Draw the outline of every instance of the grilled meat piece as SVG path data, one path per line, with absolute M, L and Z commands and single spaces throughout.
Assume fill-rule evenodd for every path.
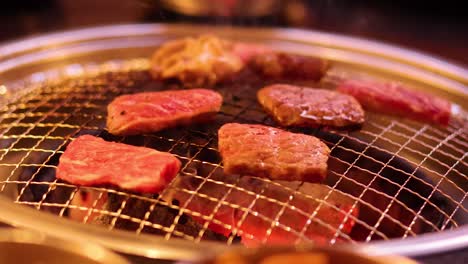
M 337 229 L 341 228 L 341 239 L 343 234 L 349 234 L 358 215 L 358 206 L 352 208 L 354 200 L 349 196 L 332 189 L 326 185 L 295 182 L 285 182 L 281 181 L 269 183 L 259 178 L 249 177 L 234 177 L 228 182 L 238 187 L 233 188 L 228 185 L 218 183 L 218 181 L 203 183 L 197 194 L 191 195 L 193 191 L 199 188 L 202 180 L 187 174 L 176 178 L 172 189 L 163 196 L 165 200 L 176 199 L 195 214 L 199 213 L 206 216 L 212 215 L 214 220 L 208 220 L 201 217 L 193 217 L 202 224 L 210 221 L 208 227 L 212 230 L 226 236 L 233 232 L 241 237 L 241 242 L 248 246 L 255 246 L 263 243 L 272 244 L 289 244 L 299 241 L 312 240 L 318 243 L 326 243 L 333 238 Z M 270 235 L 266 232 L 271 229 Z M 219 203 L 222 198 L 224 203 Z M 351 216 L 346 218 L 347 213 Z M 327 199 L 324 198 L 330 193 Z
M 248 65 L 256 72 L 265 77 L 272 79 L 297 79 L 319 81 L 324 75 L 329 67 L 328 61 L 319 58 L 287 53 L 281 52 L 266 52 L 253 56 Z
M 273 52 L 273 50 L 266 46 L 265 45 L 248 43 L 240 42 L 235 42 L 231 44 L 231 48 L 232 52 L 236 55 L 246 64 L 248 64 L 252 59 L 253 58 L 257 56 Z
M 346 80 L 339 84 L 338 91 L 354 96 L 366 109 L 373 111 L 410 118 L 419 121 L 435 123 L 443 125 L 447 125 L 450 119 L 452 104 L 448 101 L 438 97 L 418 91 L 412 90 L 400 83 L 392 82 L 380 82 L 375 80 L 368 79 L 364 80 Z
M 181 165 L 180 161 L 170 153 L 160 152 L 153 149 L 142 147 L 137 147 L 120 143 L 111 142 L 107 142 L 100 138 L 89 135 L 85 135 L 79 137 L 69 144 L 67 148 L 60 158 L 55 177 L 77 185 L 92 186 L 109 184 L 114 185 L 126 190 L 144 193 L 155 193 L 163 189 L 177 174 Z
M 188 86 L 196 86 L 213 85 L 236 76 L 247 65 L 262 76 L 268 78 L 320 80 L 328 68 L 328 61 L 318 58 L 281 52 L 277 52 L 264 45 L 230 41 L 208 34 L 193 38 L 187 38 L 170 41 L 160 46 L 152 55 L 150 72 L 153 78 L 160 80 L 176 79 Z
M 222 102 L 222 96 L 218 93 L 214 91 L 205 89 L 191 89 L 188 90 L 151 92 L 132 94 L 120 96 L 113 100 L 108 106 L 107 128 L 111 134 L 120 135 L 131 135 L 155 132 L 166 128 L 210 120 L 220 109 Z
M 265 87 L 258 91 L 257 96 L 258 100 L 267 112 L 271 114 L 278 123 L 284 126 L 312 127 L 325 126 L 344 127 L 354 125 L 361 125 L 364 121 L 364 112 L 361 106 L 357 100 L 351 96 L 333 91 L 281 84 L 278 84 Z
M 177 79 L 187 85 L 194 86 L 211 85 L 230 77 L 241 70 L 245 66 L 240 58 L 231 51 L 229 42 L 211 35 L 203 35 L 197 38 L 187 38 L 167 42 L 157 49 L 152 56 L 151 63 L 151 74 L 156 79 Z
M 229 174 L 252 175 L 278 180 L 320 182 L 326 177 L 328 155 L 330 151 L 328 147 L 316 137 L 288 132 L 280 129 L 261 125 L 255 125 L 230 123 L 222 126 L 218 132 L 219 140 L 219 150 L 223 159 L 224 171 Z

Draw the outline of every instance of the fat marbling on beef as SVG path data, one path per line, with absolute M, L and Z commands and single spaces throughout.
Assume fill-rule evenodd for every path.
M 398 82 L 386 82 L 369 79 L 350 80 L 339 83 L 338 91 L 354 96 L 360 102 L 364 108 L 373 111 L 410 118 L 420 121 L 435 123 L 446 125 L 448 124 L 451 116 L 452 104 L 448 101 L 429 94 L 413 90 Z
M 330 150 L 326 145 L 317 138 L 309 135 L 288 132 L 280 129 L 261 125 L 257 125 L 229 123 L 222 126 L 218 132 L 218 138 L 219 150 L 223 159 L 224 171 L 230 174 L 251 175 L 279 180 L 318 182 L 322 181 L 326 177 L 327 169 L 327 162 Z
M 214 91 L 206 89 L 190 89 L 184 90 L 152 92 L 148 92 L 124 95 L 118 97 L 111 102 L 108 106 L 107 130 L 111 133 L 117 135 L 131 135 L 155 132 L 166 128 L 210 120 L 220 109 L 222 102 L 222 96 L 218 93 Z
M 143 193 L 156 193 L 163 189 L 177 174 L 182 163 L 172 154 L 144 147 L 138 147 L 120 143 L 103 141 L 103 139 L 89 135 L 84 135 L 77 138 L 70 143 L 60 158 L 56 173 L 56 177 L 73 184 L 86 186 L 107 185 L 114 185 L 126 190 Z
M 258 91 L 257 96 L 258 100 L 267 112 L 271 114 L 278 123 L 284 126 L 314 127 L 321 126 L 326 126 L 343 127 L 362 124 L 364 121 L 364 112 L 358 101 L 350 95 L 323 89 L 315 89 L 283 84 L 276 84 L 265 87 Z

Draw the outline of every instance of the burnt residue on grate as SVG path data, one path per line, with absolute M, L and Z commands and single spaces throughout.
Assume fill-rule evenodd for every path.
M 45 86 L 7 106 L 0 111 L 0 169 L 3 175 L 0 184 L 1 191 L 11 193 L 15 202 L 27 205 L 84 223 L 101 225 L 111 229 L 125 229 L 138 233 L 151 233 L 169 238 L 176 237 L 194 241 L 207 240 L 226 241 L 227 239 L 212 232 L 194 221 L 194 217 L 205 217 L 206 221 L 213 221 L 207 216 L 201 216 L 187 210 L 177 201 L 166 201 L 159 196 L 128 193 L 109 186 L 93 187 L 78 187 L 55 180 L 55 167 L 68 142 L 73 138 L 83 134 L 92 134 L 108 140 L 149 147 L 175 154 L 183 164 L 181 172 L 196 175 L 199 180 L 214 178 L 235 185 L 228 177 L 223 177 L 221 159 L 217 149 L 217 129 L 227 122 L 258 123 L 275 126 L 274 122 L 262 109 L 256 100 L 256 91 L 266 84 L 258 80 L 237 80 L 214 87 L 225 97 L 221 111 L 211 123 L 170 129 L 147 135 L 126 137 L 113 136 L 105 131 L 106 106 L 114 98 L 122 94 L 167 89 L 183 89 L 175 83 L 164 84 L 153 81 L 145 71 L 110 73 L 91 78 L 71 79 L 59 84 Z M 317 136 L 326 142 L 332 150 L 329 162 L 329 174 L 326 182 L 332 189 L 351 194 L 360 208 L 359 220 L 351 233 L 351 240 L 364 241 L 411 236 L 428 232 L 435 232 L 467 223 L 465 202 L 467 177 L 466 138 L 466 126 L 458 127 L 439 128 L 404 120 L 369 114 L 365 124 L 360 130 L 346 131 L 335 131 L 327 129 L 291 129 L 294 131 Z M 230 237 L 228 243 L 237 242 L 237 237 Z M 218 198 L 212 197 L 214 201 L 220 202 Z

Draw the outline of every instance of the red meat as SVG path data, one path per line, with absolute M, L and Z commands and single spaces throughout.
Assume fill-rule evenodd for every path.
M 338 85 L 338 91 L 354 96 L 362 105 L 366 109 L 377 112 L 405 117 L 425 122 L 437 123 L 443 125 L 447 125 L 450 119 L 451 113 L 451 102 L 438 97 L 418 91 L 412 90 L 400 83 L 392 82 L 379 82 L 375 80 L 347 80 Z
M 290 85 L 280 84 L 265 87 L 258 91 L 257 96 L 259 101 L 268 113 L 272 115 L 277 122 L 284 126 L 314 127 L 321 126 L 347 127 L 348 126 L 361 125 L 364 121 L 364 111 L 358 101 L 350 95 L 323 89 L 315 89 Z
M 89 135 L 85 135 L 79 137 L 69 144 L 65 152 L 61 155 L 56 172 L 56 177 L 76 185 L 92 186 L 101 185 L 113 185 L 131 191 L 143 193 L 156 193 L 163 189 L 177 174 L 181 165 L 180 161 L 170 153 L 160 152 L 153 149 L 128 145 L 120 143 L 111 142 L 107 142 L 100 138 Z
M 321 79 L 329 68 L 329 62 L 320 58 L 280 52 L 263 52 L 265 53 L 260 53 L 252 57 L 249 63 L 249 67 L 264 77 L 272 79 L 296 79 L 317 81 Z
M 118 135 L 131 135 L 155 132 L 163 129 L 180 125 L 185 125 L 198 122 L 205 122 L 215 115 L 220 109 L 222 102 L 222 96 L 218 93 L 214 91 L 205 89 L 191 89 L 187 90 L 152 92 L 132 94 L 120 96 L 113 100 L 108 106 L 108 110 L 107 127 L 110 133 Z
M 236 42 L 232 44 L 232 49 L 231 47 L 232 52 L 236 55 L 245 63 L 247 63 L 251 61 L 251 59 L 259 55 L 261 55 L 274 52 L 273 51 L 273 50 L 265 45 L 248 43 L 238 42 Z
M 330 151 L 328 147 L 316 137 L 303 134 L 298 134 L 267 126 L 230 123 L 222 126 L 218 132 L 219 140 L 219 150 L 223 159 L 224 171 L 229 174 L 252 175 L 278 180 L 318 182 L 323 180 L 326 176 L 327 168 L 327 162 Z

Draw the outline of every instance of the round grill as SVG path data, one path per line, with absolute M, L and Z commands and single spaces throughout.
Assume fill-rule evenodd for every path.
M 332 188 L 312 214 L 292 205 L 295 195 L 299 195 L 301 183 L 294 188 L 284 187 L 287 197 L 272 197 L 260 192 L 256 193 L 238 184 L 240 178 L 223 176 L 222 163 L 217 148 L 217 129 L 227 122 L 254 123 L 276 126 L 256 101 L 256 90 L 269 83 L 250 77 L 215 87 L 225 98 L 221 111 L 212 123 L 171 129 L 144 136 L 116 137 L 105 131 L 106 107 L 116 96 L 129 93 L 183 88 L 175 83 L 159 83 L 152 80 L 147 72 L 150 63 L 140 55 L 146 54 L 163 39 L 159 36 L 151 38 L 141 35 L 131 43 L 113 42 L 112 48 L 103 46 L 111 40 L 72 46 L 78 55 L 51 65 L 41 60 L 40 67 L 28 65 L 27 74 L 16 73 L 1 89 L 6 93 L 0 115 L 0 193 L 10 198 L 13 202 L 51 213 L 63 218 L 76 218 L 82 223 L 96 225 L 109 229 L 124 229 L 136 235 L 147 233 L 161 236 L 168 240 L 178 238 L 196 243 L 207 240 L 230 244 L 239 242 L 238 226 L 230 226 L 214 218 L 216 211 L 225 206 L 241 210 L 244 220 L 249 214 L 272 224 L 266 236 L 276 227 L 295 234 L 299 241 L 312 223 L 331 228 L 327 223 L 315 217 L 320 208 L 333 206 L 326 200 L 334 191 L 349 196 L 361 210 L 355 226 L 349 235 L 341 232 L 342 224 L 329 243 L 346 242 L 354 243 L 417 236 L 423 233 L 438 232 L 459 227 L 467 223 L 466 195 L 467 191 L 467 123 L 463 114 L 445 128 L 367 112 L 365 125 L 359 130 L 341 131 L 317 129 L 294 129 L 293 131 L 313 135 L 325 141 L 332 151 L 329 162 L 329 172 L 326 184 Z M 105 187 L 78 187 L 54 179 L 59 157 L 71 140 L 82 134 L 92 134 L 108 140 L 167 151 L 177 156 L 184 163 L 179 175 L 193 184 L 194 188 L 182 188 L 172 183 L 161 195 L 140 195 Z M 457 92 L 438 89 L 436 84 L 418 82 L 418 74 L 412 78 L 383 71 L 377 67 L 361 69 L 359 57 L 351 63 L 321 47 L 312 47 L 308 54 L 322 54 L 333 62 L 332 69 L 320 84 L 310 83 L 306 85 L 333 88 L 339 79 L 359 71 L 409 82 L 419 88 L 451 97 L 457 96 Z M 299 231 L 283 223 L 282 216 L 289 209 L 311 219 Z M 265 200 L 279 208 L 274 218 L 265 216 L 264 212 L 251 209 L 258 200 Z M 201 214 L 186 207 L 195 197 L 202 198 L 212 210 L 211 214 Z M 249 208 L 228 202 L 228 197 L 238 192 L 255 198 Z M 192 197 L 186 202 L 163 200 L 164 192 L 184 192 Z M 212 222 L 232 230 L 228 238 L 212 233 L 208 227 Z M 215 187 L 224 190 L 220 196 L 213 196 L 208 190 Z M 266 186 L 279 184 L 267 179 L 254 178 Z M 276 41 L 270 44 L 280 49 L 291 44 Z M 77 198 L 86 200 L 87 204 L 75 204 Z M 203 220 L 202 224 L 192 221 L 193 216 Z M 450 79 L 458 89 L 464 85 Z M 346 220 L 355 217 L 347 212 Z M 183 35 L 184 31 L 179 28 L 178 34 Z M 85 56 L 75 50 L 84 50 Z

